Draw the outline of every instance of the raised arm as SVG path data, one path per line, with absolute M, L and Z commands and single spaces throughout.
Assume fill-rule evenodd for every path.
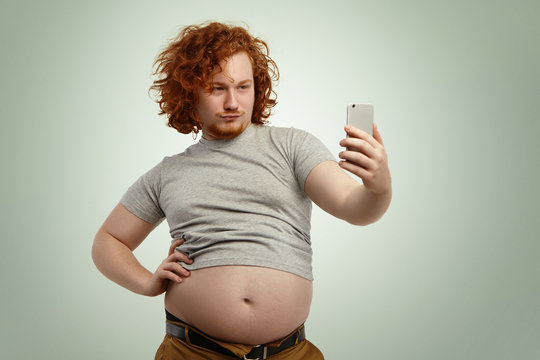
M 107 278 L 136 293 L 149 296 L 155 296 L 165 292 L 169 280 L 181 283 L 183 277 L 189 276 L 189 272 L 176 262 L 192 263 L 192 260 L 182 253 L 173 250 L 182 243 L 183 239 L 177 241 L 170 246 L 168 256 L 154 273 L 143 267 L 134 256 L 133 252 L 156 226 L 139 218 L 127 210 L 122 204 L 118 204 L 113 210 L 95 236 L 92 251 L 92 257 L 96 266 Z
M 392 194 L 391 179 L 386 152 L 379 132 L 374 124 L 374 137 L 354 127 L 347 126 L 345 130 L 349 136 L 341 141 L 340 145 L 346 148 L 339 156 L 343 160 L 338 163 L 331 161 L 327 161 L 319 164 L 311 171 L 306 180 L 305 187 L 306 194 L 320 207 L 327 212 L 352 224 L 359 225 L 366 225 L 377 221 L 386 211 L 390 203 Z M 361 184 L 348 175 L 344 169 L 362 178 L 363 184 Z

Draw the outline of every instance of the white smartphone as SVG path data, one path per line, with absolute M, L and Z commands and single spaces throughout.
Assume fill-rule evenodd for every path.
M 371 104 L 351 103 L 347 105 L 347 125 L 351 125 L 364 131 L 368 133 L 373 136 L 373 105 Z

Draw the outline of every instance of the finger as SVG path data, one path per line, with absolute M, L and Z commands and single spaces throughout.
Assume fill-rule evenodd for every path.
M 339 161 L 339 166 L 345 170 L 346 170 L 359 177 L 363 180 L 369 176 L 369 171 L 348 161 Z
M 186 269 L 179 264 L 175 262 L 170 262 L 166 263 L 161 266 L 161 270 L 171 272 L 179 276 L 187 277 L 190 276 L 190 271 Z
M 180 283 L 183 281 L 183 278 L 173 272 L 165 270 L 160 270 L 160 271 L 156 273 L 157 277 L 161 279 L 170 280 L 175 282 Z
M 183 244 L 185 240 L 184 238 L 180 238 L 180 239 L 175 240 L 171 245 L 169 249 L 168 255 L 170 255 L 174 253 L 176 248 L 177 247 Z
M 349 136 L 359 138 L 365 138 L 369 136 L 370 135 L 366 132 L 358 128 L 351 125 L 346 125 L 345 127 L 345 131 Z
M 167 262 L 176 262 L 178 261 L 183 262 L 187 264 L 192 264 L 194 260 L 190 258 L 184 253 L 179 251 L 176 251 L 164 260 Z
M 354 151 L 362 153 L 370 157 L 374 157 L 376 149 L 366 140 L 362 140 L 357 138 L 347 138 L 340 141 L 340 145 L 344 147 L 350 151 Z
M 359 152 L 351 151 L 344 151 L 340 153 L 339 154 L 339 158 L 340 158 L 347 161 L 348 162 L 361 167 L 365 169 L 371 169 L 373 166 L 373 160 L 364 154 Z
M 381 135 L 378 129 L 378 127 L 374 122 L 373 127 L 373 136 L 375 140 L 382 145 L 384 145 L 384 143 Z
M 362 140 L 366 141 L 374 147 L 380 146 L 380 144 L 368 133 L 367 132 L 352 126 L 348 125 L 346 127 L 345 125 L 345 130 L 348 136 L 354 138 L 362 139 Z

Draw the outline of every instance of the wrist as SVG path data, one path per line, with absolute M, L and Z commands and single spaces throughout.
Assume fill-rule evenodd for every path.
M 145 268 L 138 277 L 137 279 L 137 283 L 133 291 L 136 293 L 140 295 L 148 296 L 152 296 L 151 291 L 151 287 L 153 274 Z
M 390 188 L 383 191 L 375 192 L 364 185 L 364 186 L 359 187 L 359 191 L 354 195 L 354 200 L 351 204 L 349 215 L 346 220 L 355 225 L 366 225 L 371 224 L 379 220 L 388 208 L 391 201 L 392 193 L 392 189 Z

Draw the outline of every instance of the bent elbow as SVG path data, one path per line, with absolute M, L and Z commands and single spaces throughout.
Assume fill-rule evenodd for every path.
M 387 208 L 385 208 L 384 211 L 379 211 L 367 212 L 357 213 L 352 215 L 347 218 L 344 218 L 344 220 L 353 225 L 358 226 L 366 226 L 375 223 L 381 219 L 386 212 Z
M 358 226 L 365 226 L 370 225 L 376 222 L 380 219 L 381 216 L 378 217 L 368 218 L 363 217 L 361 218 L 350 219 L 346 219 L 347 222 L 353 225 Z

